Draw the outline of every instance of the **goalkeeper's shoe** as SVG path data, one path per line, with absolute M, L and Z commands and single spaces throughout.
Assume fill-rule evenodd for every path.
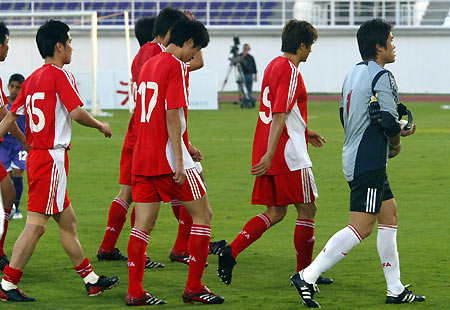
M 299 294 L 303 301 L 304 305 L 310 308 L 320 308 L 320 307 L 319 303 L 314 300 L 313 297 L 315 292 L 319 292 L 316 284 L 310 284 L 306 282 L 303 278 L 303 271 L 301 271 L 290 277 L 291 284 L 295 286 Z
M 6 255 L 2 256 L 0 256 L 0 270 L 3 271 L 7 264 L 8 266 L 9 262 L 9 261 Z
M 172 262 L 178 262 L 189 265 L 189 261 L 190 261 L 189 257 L 189 253 L 185 252 L 177 252 L 173 250 L 172 251 L 169 256 L 169 258 L 171 261 Z M 208 267 L 208 262 L 206 262 L 205 267 Z
M 210 242 L 209 245 L 209 255 L 214 254 L 212 255 L 217 255 L 219 251 L 222 247 L 226 246 L 227 242 L 226 240 L 219 240 L 221 241 Z
M 409 285 L 407 285 L 404 290 L 401 294 L 397 295 L 394 294 L 387 290 L 386 303 L 391 304 L 406 303 L 417 302 L 421 302 L 425 301 L 426 297 L 421 295 L 415 294 L 408 290 Z
M 29 297 L 26 295 L 18 288 L 6 291 L 0 286 L 0 300 L 3 301 L 22 302 L 33 302 L 36 300 L 33 298 Z
M 230 246 L 225 246 L 219 250 L 218 257 L 219 255 L 218 264 L 218 275 L 222 282 L 227 283 L 225 284 L 230 284 L 232 280 L 232 271 L 236 263 L 236 261 L 232 254 Z
M 319 277 L 316 281 L 316 284 L 332 284 L 334 280 L 332 278 L 328 278 L 320 276 Z
M 84 284 L 87 292 L 89 296 L 96 296 L 102 293 L 103 291 L 111 289 L 116 286 L 117 286 L 119 282 L 119 278 L 116 276 L 109 278 L 108 278 L 104 276 L 99 276 L 99 278 L 95 284 L 90 283 Z
M 155 305 L 162 305 L 167 304 L 167 301 L 163 300 L 164 299 L 159 299 L 153 296 L 146 292 L 145 292 L 140 296 L 134 297 L 130 294 L 127 294 L 126 299 L 126 306 L 136 306 Z
M 186 286 L 184 292 L 183 296 L 183 300 L 185 303 L 189 303 L 200 302 L 204 304 L 221 304 L 224 302 L 224 298 L 221 296 L 216 295 L 212 292 L 205 286 L 203 286 L 200 290 L 196 291 L 192 291 L 187 287 Z
M 116 248 L 112 251 L 109 252 L 104 250 L 101 246 L 100 246 L 97 252 L 97 256 L 98 260 L 102 260 L 119 261 L 126 261 L 128 260 L 127 256 L 123 255 L 118 248 Z
M 151 260 L 150 257 L 146 257 L 146 259 L 145 268 L 149 269 L 164 268 L 165 266 L 164 264 L 154 261 Z

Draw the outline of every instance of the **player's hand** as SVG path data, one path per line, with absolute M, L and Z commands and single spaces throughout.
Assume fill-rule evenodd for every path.
M 369 105 L 368 112 L 371 123 L 375 125 L 381 125 L 382 120 L 381 117 L 381 110 L 380 105 L 379 105 L 377 96 L 372 96 L 370 100 Z
M 401 145 L 397 146 L 399 147 L 393 148 L 390 146 L 389 147 L 389 151 L 388 158 L 392 158 L 396 156 L 400 153 L 401 149 Z
M 195 19 L 195 15 L 190 11 L 188 10 L 184 10 L 184 13 L 188 19 L 193 20 Z
M 312 130 L 308 129 L 308 139 L 309 143 L 315 147 L 321 147 L 326 143 L 326 139 L 318 133 Z
M 400 133 L 402 137 L 404 137 L 414 134 L 416 130 L 416 128 L 415 124 L 412 124 L 411 128 L 408 130 L 406 130 L 402 128 L 401 133 Z
M 261 176 L 265 174 L 269 169 L 271 165 L 272 157 L 266 153 L 261 159 L 259 163 L 253 166 L 250 173 L 256 176 Z
M 197 148 L 191 144 L 189 146 L 189 151 L 192 158 L 195 162 L 200 162 L 203 158 L 201 151 Z
M 100 128 L 99 126 L 98 130 L 103 133 L 106 138 L 110 138 L 112 134 L 111 131 L 111 129 L 109 123 L 105 122 L 100 122 Z
M 185 171 L 183 162 L 179 163 L 176 163 L 175 172 L 173 178 L 176 184 L 181 185 L 183 184 L 186 178 L 186 171 Z
M 31 148 L 30 145 L 26 142 L 25 143 L 21 143 L 23 149 L 24 149 L 28 154 Z

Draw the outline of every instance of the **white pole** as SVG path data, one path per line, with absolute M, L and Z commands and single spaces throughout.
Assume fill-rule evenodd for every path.
M 101 115 L 101 109 L 97 101 L 97 80 L 98 58 L 97 33 L 97 11 L 93 11 L 91 17 L 91 37 L 92 59 L 92 109 L 91 111 L 93 115 Z
M 128 86 L 129 108 L 129 112 L 132 113 L 133 111 L 134 95 L 132 89 L 132 84 L 131 63 L 131 52 L 130 41 L 129 20 L 129 15 L 128 11 L 124 11 L 125 34 L 126 43 L 127 55 L 127 60 L 128 82 Z

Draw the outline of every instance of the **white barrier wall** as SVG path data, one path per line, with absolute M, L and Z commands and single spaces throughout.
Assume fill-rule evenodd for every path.
M 387 66 L 395 75 L 401 93 L 417 93 L 446 94 L 450 93 L 448 78 L 450 70 L 450 61 L 448 54 L 450 47 L 450 33 L 447 29 L 437 34 L 427 35 L 425 30 L 421 31 L 422 35 L 413 34 L 409 31 L 394 28 L 393 33 L 396 47 L 397 61 L 393 64 Z M 339 93 L 346 73 L 352 66 L 360 61 L 355 34 L 357 30 L 333 31 L 319 31 L 319 39 L 313 46 L 311 54 L 307 62 L 299 65 L 309 92 L 332 93 Z M 117 31 L 114 35 L 100 36 L 98 43 L 99 56 L 98 61 L 98 96 L 101 107 L 105 109 L 128 108 L 128 105 L 121 105 L 127 96 L 127 71 L 125 43 L 122 33 Z M 204 51 L 205 67 L 197 72 L 192 73 L 190 82 L 191 94 L 191 108 L 213 109 L 217 108 L 217 90 L 221 89 L 229 65 L 230 47 L 233 43 L 232 35 L 216 35 L 212 32 L 210 45 Z M 43 62 L 38 53 L 33 35 L 17 36 L 11 30 L 9 55 L 5 62 L 0 63 L 0 76 L 3 81 L 3 89 L 7 93 L 6 84 L 10 75 L 16 72 L 28 75 L 35 69 L 41 66 Z M 90 51 L 90 40 L 88 36 L 73 34 L 73 62 L 66 67 L 75 74 L 82 97 L 89 107 L 91 87 L 90 68 L 91 64 Z M 241 46 L 245 43 L 249 43 L 257 64 L 258 72 L 258 82 L 254 84 L 254 90 L 259 90 L 264 68 L 272 59 L 280 54 L 281 40 L 277 30 L 271 34 L 259 33 L 240 36 Z M 233 91 L 237 89 L 233 73 L 225 87 L 225 91 Z M 137 41 L 132 39 L 132 57 L 136 54 L 138 47 Z M 239 30 L 234 33 L 239 35 Z

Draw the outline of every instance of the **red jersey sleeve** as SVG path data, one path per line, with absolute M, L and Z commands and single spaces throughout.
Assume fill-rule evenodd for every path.
M 186 64 L 180 61 L 171 63 L 171 69 L 168 73 L 167 86 L 166 96 L 167 110 L 180 108 L 188 105 L 188 94 L 187 83 L 186 79 L 188 70 Z
M 292 109 L 292 104 L 295 100 L 294 96 L 296 92 L 297 85 L 298 79 L 298 72 L 294 65 L 289 62 L 289 64 L 285 64 L 278 72 L 279 73 L 277 79 L 278 86 L 275 93 L 275 101 L 272 106 L 272 113 L 285 113 Z
M 3 106 L 7 106 L 8 102 L 8 101 L 7 97 L 3 91 L 3 87 L 1 77 L 0 80 L 0 89 L 1 93 L 0 98 L 0 107 Z
M 55 82 L 56 84 L 56 90 L 58 94 L 62 104 L 65 106 L 69 113 L 74 109 L 79 106 L 83 106 L 83 103 L 80 97 L 78 90 L 76 86 L 75 80 L 71 72 L 63 69 L 58 77 Z

